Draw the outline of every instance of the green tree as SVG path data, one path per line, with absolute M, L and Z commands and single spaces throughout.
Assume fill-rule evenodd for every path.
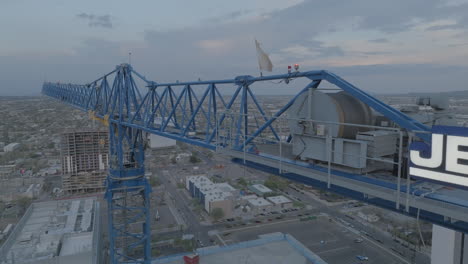
M 192 163 L 199 163 L 201 161 L 200 158 L 199 159 L 195 152 L 192 152 L 192 156 L 191 154 L 189 162 L 190 161 Z
M 247 182 L 245 178 L 242 177 L 238 179 L 238 183 L 243 186 L 246 187 L 248 183 Z
M 16 202 L 18 206 L 21 213 L 22 213 L 28 208 L 32 201 L 30 198 L 26 197 L 19 197 Z
M 161 185 L 161 182 L 159 178 L 155 176 L 151 176 L 149 179 L 149 181 L 150 185 L 154 187 L 157 186 Z
M 223 218 L 225 214 L 224 215 L 224 210 L 221 208 L 214 208 L 213 210 L 212 208 L 211 215 L 215 221 L 217 221 Z
M 269 177 L 264 183 L 265 186 L 273 190 L 284 190 L 288 185 L 288 181 L 279 177 L 280 176 L 270 175 Z

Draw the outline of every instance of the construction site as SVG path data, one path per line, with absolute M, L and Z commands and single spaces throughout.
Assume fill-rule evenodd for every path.
M 61 154 L 63 178 L 62 183 L 63 191 L 67 193 L 79 193 L 98 192 L 103 191 L 105 187 L 104 182 L 107 174 L 108 164 L 108 154 L 109 148 L 108 131 L 76 131 L 62 134 L 60 148 Z

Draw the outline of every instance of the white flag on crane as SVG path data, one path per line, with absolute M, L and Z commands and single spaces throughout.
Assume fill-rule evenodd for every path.
M 270 72 L 272 71 L 273 66 L 271 61 L 267 54 L 262 50 L 258 41 L 256 39 L 255 41 L 257 54 L 260 71 L 264 71 L 263 70 Z

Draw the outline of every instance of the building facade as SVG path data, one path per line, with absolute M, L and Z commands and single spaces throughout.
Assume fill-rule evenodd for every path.
M 233 206 L 236 195 L 236 189 L 226 183 L 214 183 L 209 179 L 206 176 L 200 175 L 198 176 L 190 176 L 186 178 L 186 188 L 192 197 L 198 199 L 203 206 L 206 212 L 211 213 L 214 208 L 221 208 L 224 213 L 224 218 L 228 218 L 232 217 L 233 211 Z
M 85 131 L 83 132 L 74 132 L 62 134 L 61 143 L 61 151 L 62 171 L 63 175 L 62 182 L 62 187 L 65 192 L 97 192 L 105 190 L 104 182 L 107 175 L 109 159 L 109 140 L 107 131 Z

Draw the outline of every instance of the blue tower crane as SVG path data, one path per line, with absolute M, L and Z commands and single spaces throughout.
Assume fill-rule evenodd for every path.
M 108 205 L 108 219 L 111 263 L 151 263 L 150 198 L 151 188 L 144 176 L 144 133 L 150 133 L 217 151 L 223 150 L 245 165 L 338 193 L 411 216 L 423 219 L 464 232 L 468 231 L 468 202 L 464 200 L 436 193 L 426 193 L 412 186 L 408 180 L 406 184 L 400 184 L 400 174 L 396 184 L 368 178 L 362 175 L 350 173 L 280 156 L 252 151 L 259 141 L 281 146 L 282 138 L 275 124 L 297 100 L 311 89 L 316 89 L 325 81 L 332 84 L 391 120 L 404 131 L 425 142 L 430 142 L 429 128 L 377 99 L 329 71 L 310 71 L 258 77 L 248 76 L 239 76 L 232 79 L 184 82 L 160 83 L 149 80 L 137 72 L 128 64 L 119 64 L 114 70 L 87 84 L 82 85 L 45 82 L 41 93 L 84 111 L 88 112 L 91 118 L 100 120 L 109 127 L 110 148 L 109 173 L 106 182 L 107 190 L 105 195 Z M 252 87 L 253 83 L 263 83 L 276 80 L 282 80 L 306 79 L 309 83 L 273 116 L 268 117 L 256 97 Z M 228 101 L 219 90 L 228 85 L 232 94 Z M 249 121 L 249 115 L 253 108 L 257 114 L 254 118 L 255 127 Z M 148 88 L 144 94 L 136 86 L 140 81 Z M 327 174 L 334 181 L 326 183 Z

